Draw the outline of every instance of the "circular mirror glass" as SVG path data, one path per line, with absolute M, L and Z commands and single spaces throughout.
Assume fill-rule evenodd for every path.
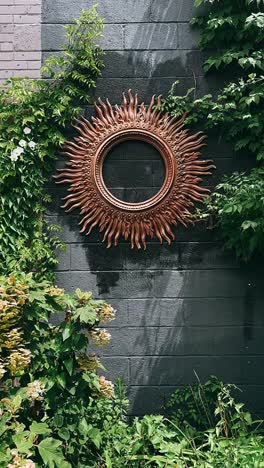
M 118 199 L 127 203 L 138 203 L 143 202 L 151 198 L 159 192 L 163 184 L 165 176 L 165 167 L 163 159 L 158 150 L 150 144 L 139 140 L 127 140 L 116 145 L 109 151 L 105 158 L 103 165 L 103 178 L 105 185 L 111 194 Z

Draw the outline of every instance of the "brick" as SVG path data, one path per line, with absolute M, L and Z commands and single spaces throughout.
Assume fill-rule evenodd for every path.
M 113 356 L 136 356 L 153 355 L 176 354 L 183 354 L 184 348 L 183 349 L 184 344 L 182 340 L 182 328 L 149 327 L 147 328 L 142 327 L 140 322 L 136 327 L 124 327 L 112 329 L 112 340 L 102 350 L 102 355 Z M 168 354 L 168 347 L 170 347 L 171 352 Z
M 37 61 L 31 60 L 33 61 L 28 61 L 27 64 L 27 68 L 30 70 L 38 70 L 39 72 L 41 65 L 41 61 Z
M 11 42 L 3 42 L 1 43 L 0 41 L 0 50 L 3 51 L 12 51 L 13 49 L 13 43 Z
M 9 14 L 4 15 L 0 14 L 0 23 L 4 23 L 9 24 L 7 23 L 12 23 L 13 17 L 12 19 L 12 15 L 7 15 Z
M 153 280 L 154 276 L 152 272 L 146 271 L 147 272 L 135 271 L 131 271 L 126 273 L 126 297 L 129 298 L 153 297 Z
M 80 244 L 71 244 L 71 269 L 76 271 L 81 270 L 99 271 L 100 270 L 107 271 L 118 270 L 122 270 L 124 267 L 124 261 L 122 253 L 122 249 L 103 249 L 101 245 L 91 244 L 84 245 Z
M 93 95 L 94 99 L 96 99 L 100 96 L 103 100 L 110 96 L 111 103 L 119 103 L 121 100 L 122 91 L 131 88 L 134 93 L 138 93 L 139 99 L 145 102 L 149 102 L 154 92 L 157 95 L 161 94 L 166 97 L 174 82 L 180 77 L 176 76 L 162 79 L 158 78 L 152 78 L 147 80 L 143 78 L 99 78 L 97 81 L 97 86 Z M 185 94 L 188 89 L 193 86 L 193 78 L 186 78 L 179 83 L 178 91 L 180 95 Z
M 14 25 L 12 24 L 0 24 L 0 33 L 3 34 L 10 34 L 11 38 L 12 37 L 11 35 L 14 31 Z
M 14 71 L 12 70 L 0 70 L 0 79 L 6 79 L 11 77 L 14 76 Z
M 189 22 L 190 20 L 195 14 L 196 9 L 194 8 L 194 4 L 193 0 L 179 0 L 175 2 L 170 0 L 163 0 L 161 3 L 160 0 L 153 0 L 151 6 L 151 21 L 156 22 L 172 22 L 181 21 L 181 22 L 185 21 Z
M 8 61 L 13 59 L 13 52 L 0 52 L 0 67 L 2 62 L 3 61 L 7 61 L 8 59 Z
M 130 299 L 127 301 L 128 307 L 128 325 L 131 326 L 140 323 L 142 327 L 159 326 L 175 326 L 179 327 L 184 325 L 184 311 L 186 307 L 185 302 L 181 299 L 170 299 L 164 298 L 160 299 L 154 298 L 148 299 Z
M 239 297 L 246 297 L 248 293 L 254 297 L 263 297 L 264 292 L 262 291 L 261 278 L 256 273 L 248 271 L 234 270 L 218 270 L 174 271 L 159 271 L 155 272 L 154 287 L 154 292 L 156 297 Z
M 125 384 L 129 384 L 129 363 L 128 358 L 108 357 L 102 357 L 104 358 L 100 359 L 101 362 L 105 368 L 105 370 L 101 370 L 99 373 L 114 382 L 116 382 L 118 378 L 122 378 Z
M 54 51 L 63 50 L 64 45 L 65 41 L 65 27 L 61 24 L 42 24 L 42 49 L 45 51 Z M 116 24 L 105 25 L 104 33 L 104 37 L 100 39 L 99 43 L 103 49 L 108 50 L 123 49 L 123 30 L 122 25 Z
M 23 70 L 16 70 L 15 72 L 15 76 L 17 77 L 34 78 L 40 78 L 40 71 L 38 70 L 32 70 L 27 69 Z
M 203 75 L 202 65 L 205 60 L 205 54 L 200 51 L 194 50 L 159 50 L 151 52 L 152 60 L 152 76 L 155 77 L 174 76 L 177 69 L 177 75 L 182 77 L 189 76 L 193 76 L 193 72 L 196 75 Z M 177 93 L 177 86 L 176 91 Z
M 13 0 L 14 4 L 17 5 L 25 5 L 23 4 L 30 5 L 41 5 L 41 1 L 43 0 Z
M 178 33 L 179 49 L 198 49 L 199 42 L 200 38 L 200 31 L 196 28 L 191 27 L 189 24 L 183 23 L 179 23 L 178 28 Z
M 13 40 L 13 36 L 12 34 L 4 33 L 0 33 L 0 43 L 3 42 L 12 42 Z
M 112 2 L 108 0 L 101 0 L 98 5 L 98 13 L 104 19 L 106 23 L 119 23 L 148 21 L 150 18 L 150 0 L 145 0 L 142 2 L 135 4 L 134 0 L 116 0 Z M 67 8 L 65 8 L 65 0 L 57 0 L 54 2 L 51 0 L 46 0 L 43 5 L 43 22 L 48 23 L 70 23 L 74 17 L 78 17 L 81 13 L 82 9 L 87 9 L 95 4 L 93 0 L 72 0 L 67 3 Z
M 264 318 L 262 312 L 263 306 L 261 298 L 251 298 L 250 300 L 246 297 L 234 297 L 232 298 L 212 298 L 182 299 L 181 301 L 182 312 L 184 316 L 184 323 L 188 326 L 246 326 L 264 326 Z
M 19 24 L 19 23 L 26 24 L 36 24 L 40 23 L 40 16 L 38 15 L 14 15 L 14 23 Z
M 32 52 L 28 51 L 26 52 L 14 52 L 14 59 L 17 60 L 35 61 L 40 61 L 41 59 L 41 52 Z
M 201 382 L 207 381 L 211 375 L 216 375 L 225 382 L 240 384 L 243 380 L 245 366 L 248 358 L 236 356 L 229 356 L 228 361 L 222 356 L 172 356 L 148 357 L 147 356 L 140 358 L 130 357 L 130 378 L 134 385 L 176 385 L 187 385 L 197 383 L 197 374 Z
M 111 274 L 111 278 L 108 272 L 76 272 L 73 271 L 69 272 L 61 272 L 58 278 L 58 285 L 64 288 L 68 292 L 74 292 L 78 287 L 84 291 L 92 291 L 95 297 L 99 297 L 107 299 L 122 297 L 124 297 L 125 285 L 125 277 L 119 272 L 115 272 Z
M 149 23 L 144 24 L 125 24 L 125 49 L 131 49 L 135 50 L 142 49 L 146 49 L 150 50 L 155 49 L 177 49 L 177 31 L 178 25 L 175 23 L 167 24 L 161 23 L 157 24 Z
M 56 271 L 66 271 L 70 270 L 70 246 L 66 246 L 66 251 L 59 249 L 57 250 L 56 255 L 59 263 L 56 266 Z
M 211 269 L 234 268 L 239 268 L 239 264 L 236 260 L 234 256 L 230 255 L 230 252 L 225 251 L 220 243 L 219 244 L 213 243 L 180 243 L 179 245 L 180 265 L 182 269 Z M 168 247 L 166 251 L 168 257 L 169 253 Z
M 109 298 L 111 299 L 107 299 L 107 302 L 113 307 L 116 312 L 115 315 L 115 319 L 105 325 L 106 324 L 102 324 L 103 327 L 107 327 L 107 329 L 118 328 L 128 326 L 128 303 L 127 299 L 123 299 L 119 298 L 120 299 Z
M 152 57 L 150 51 L 107 51 L 104 57 L 104 62 L 105 66 L 103 69 L 103 74 L 106 78 L 117 77 L 150 77 L 152 73 Z
M 23 69 L 23 70 L 27 68 L 26 63 L 24 62 L 20 62 L 11 60 L 9 61 L 0 61 L 0 69 L 4 70 L 7 69 L 15 69 L 13 70 Z
M 262 355 L 262 349 L 263 331 L 262 327 L 251 327 L 251 335 L 248 339 L 244 327 L 156 327 L 144 327 L 144 317 L 142 317 L 141 322 L 138 322 L 136 327 L 128 328 L 113 329 L 113 338 L 109 344 L 102 350 L 103 355 L 155 356 L 177 356 L 228 355 Z
M 17 51 L 32 51 L 40 49 L 40 24 L 38 25 L 15 25 L 14 42 L 14 49 Z
M 128 396 L 129 398 L 129 414 L 138 416 L 147 414 L 151 414 L 161 412 L 163 406 L 175 389 L 176 388 L 172 386 L 154 387 L 141 387 L 133 386 L 129 388 Z
M 10 15 L 10 14 L 12 11 L 12 7 L 9 6 L 11 5 L 7 5 L 1 6 L 1 3 L 0 6 L 0 15 Z
M 29 5 L 27 8 L 28 15 L 29 14 L 41 14 L 41 4 L 39 5 Z

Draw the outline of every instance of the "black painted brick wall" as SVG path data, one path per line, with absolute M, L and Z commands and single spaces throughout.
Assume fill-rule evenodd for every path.
M 263 271 L 259 268 L 241 267 L 231 254 L 224 253 L 214 233 L 199 226 L 187 230 L 180 228 L 175 232 L 176 240 L 172 246 L 161 245 L 155 241 L 149 243 L 147 251 L 131 251 L 126 242 L 121 242 L 119 246 L 108 250 L 101 243 L 102 236 L 95 231 L 88 238 L 79 234 L 78 213 L 67 215 L 59 208 L 61 196 L 66 193 L 66 188 L 58 188 L 51 184 L 49 190 L 55 197 L 47 215 L 50 220 L 59 222 L 63 227 L 62 237 L 67 244 L 67 252 L 61 255 L 58 270 L 58 284 L 71 292 L 77 287 L 93 291 L 95 296 L 107 299 L 117 310 L 117 319 L 111 323 L 112 342 L 100 352 L 110 378 L 122 375 L 129 387 L 132 414 L 140 414 L 157 410 L 174 388 L 195 381 L 194 370 L 203 381 L 213 374 L 238 385 L 244 391 L 240 398 L 249 401 L 252 409 L 263 412 L 264 360 L 263 342 L 264 330 L 263 297 Z M 223 75 L 205 79 L 201 66 L 204 57 L 197 49 L 198 34 L 190 29 L 188 22 L 193 12 L 193 0 L 99 0 L 99 13 L 106 19 L 105 34 L 102 45 L 106 51 L 103 77 L 99 79 L 95 96 L 108 97 L 112 103 L 120 103 L 122 91 L 132 88 L 147 103 L 153 93 L 166 95 L 173 81 L 180 78 L 179 94 L 196 85 L 197 95 L 216 89 L 223 83 Z M 63 37 L 63 24 L 71 22 L 73 17 L 93 3 L 89 0 L 43 0 L 42 38 L 43 58 L 62 49 Z M 213 176 L 205 180 L 204 185 L 213 186 L 224 173 L 247 167 L 247 158 L 237 158 L 225 143 L 211 135 L 204 156 L 215 160 L 217 168 Z M 132 178 L 119 187 L 118 171 L 122 169 L 124 178 L 130 171 L 130 152 L 139 159 L 141 150 L 127 147 L 125 151 L 114 152 L 111 164 L 108 160 L 105 174 L 110 186 L 120 196 L 130 189 L 130 197 L 136 196 Z M 161 169 L 154 154 L 147 157 L 151 164 L 152 187 L 158 187 Z M 65 163 L 58 159 L 58 167 Z

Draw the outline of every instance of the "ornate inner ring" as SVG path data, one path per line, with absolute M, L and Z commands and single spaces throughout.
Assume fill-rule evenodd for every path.
M 156 135 L 140 129 L 127 129 L 110 136 L 97 150 L 93 163 L 93 175 L 98 190 L 108 202 L 122 210 L 132 212 L 145 210 L 152 207 L 162 201 L 170 189 L 174 180 L 176 169 L 176 162 L 173 154 L 168 145 Z M 143 141 L 155 147 L 159 152 L 164 162 L 165 168 L 165 174 L 164 181 L 159 191 L 152 197 L 140 203 L 131 203 L 125 202 L 115 197 L 108 189 L 105 184 L 103 177 L 103 164 L 106 157 L 110 150 L 116 145 L 127 140 L 138 140 Z

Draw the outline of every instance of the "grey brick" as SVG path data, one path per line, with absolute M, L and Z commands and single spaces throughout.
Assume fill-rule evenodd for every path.
M 241 297 L 245 297 L 249 294 L 262 297 L 264 293 L 262 286 L 262 281 L 258 274 L 249 271 L 233 270 L 208 270 L 184 271 L 180 272 L 176 271 L 161 271 L 155 272 L 154 293 L 156 297 Z
M 230 252 L 224 251 L 222 244 L 210 243 L 179 243 L 180 266 L 184 269 L 211 269 L 234 268 L 239 268 L 239 264 L 236 260 L 234 256 L 230 255 Z M 168 254 L 168 248 L 167 251 Z
M 84 234 L 80 234 L 80 230 L 81 228 L 79 224 L 81 218 L 77 214 L 73 215 L 69 214 L 63 214 L 65 213 L 63 209 L 59 210 L 60 215 L 56 216 L 46 216 L 46 221 L 57 224 L 61 226 L 62 230 L 60 233 L 60 237 L 64 242 L 68 243 L 75 242 L 82 243 L 93 242 L 91 243 L 97 242 L 101 242 L 104 236 L 98 230 L 94 229 L 88 237 Z M 106 244 L 102 244 L 102 250 L 106 249 Z M 74 212 L 77 213 L 77 210 Z
M 243 297 L 239 298 L 235 297 L 231 298 L 207 298 L 187 299 L 178 300 L 180 301 L 179 307 L 182 306 L 182 312 L 184 315 L 184 323 L 189 326 L 246 326 L 264 326 L 263 303 L 261 298 L 257 299 L 253 298 L 247 301 L 247 297 Z
M 194 15 L 196 11 L 193 0 L 163 0 L 162 2 L 159 0 L 152 0 L 151 9 L 151 20 L 154 22 L 158 22 L 185 21 L 189 21 Z
M 147 50 L 166 49 L 177 49 L 177 29 L 178 25 L 175 23 L 168 24 L 166 23 L 147 23 L 143 24 L 125 24 L 125 49 L 141 50 L 149 49 Z
M 263 418 L 264 410 L 263 400 L 264 384 L 260 385 L 240 385 L 238 390 L 236 391 L 236 395 L 237 401 L 244 402 L 249 410 L 254 412 L 254 419 L 258 419 L 261 415 Z
M 178 354 L 182 355 L 184 352 L 184 342 L 183 337 L 184 331 L 182 327 L 167 328 L 165 327 L 141 327 L 144 322 L 144 318 L 142 318 L 142 323 L 138 322 L 136 327 L 115 329 L 112 329 L 112 339 L 109 344 L 102 349 L 103 355 L 122 356 L 133 356 L 156 355 L 171 355 Z
M 127 358 L 119 358 L 115 357 L 113 358 L 109 357 L 105 357 L 99 360 L 101 361 L 101 362 L 105 368 L 105 370 L 100 370 L 100 374 L 105 376 L 108 380 L 109 379 L 115 383 L 118 378 L 122 378 L 125 384 L 129 384 L 129 362 Z
M 98 14 L 104 19 L 106 23 L 141 22 L 150 21 L 150 0 L 144 0 L 144 2 L 137 0 L 116 0 L 112 1 L 106 0 L 101 0 L 98 3 Z M 56 0 L 56 2 L 49 0 L 44 1 L 42 15 L 42 21 L 45 23 L 66 23 L 71 22 L 73 18 L 80 16 L 82 8 L 86 10 L 95 4 L 93 0 L 72 0 L 67 2 L 67 6 L 65 6 L 65 0 Z
M 150 51 L 128 50 L 123 50 L 121 51 L 107 51 L 104 57 L 104 67 L 102 72 L 103 76 L 107 78 L 118 77 L 118 78 L 125 77 L 143 77 L 147 78 L 151 77 L 152 73 L 152 56 Z
M 82 245 L 84 244 L 71 244 L 71 270 L 103 271 L 122 270 L 124 267 L 124 261 L 122 251 L 122 249 L 106 249 L 102 248 L 102 245 L 90 244 Z
M 190 25 L 186 23 L 179 23 L 178 26 L 178 45 L 179 49 L 198 49 L 200 37 L 200 32 L 198 28 L 194 28 Z
M 97 81 L 97 86 L 92 97 L 96 100 L 99 96 L 103 99 L 109 98 L 110 102 L 113 104 L 120 104 L 123 92 L 131 88 L 133 93 L 138 93 L 140 101 L 144 101 L 147 105 L 153 94 L 166 96 L 173 84 L 179 77 L 175 76 L 176 77 L 152 78 L 148 80 L 141 78 L 99 78 Z M 178 91 L 179 95 L 183 95 L 194 85 L 193 78 L 187 78 L 179 82 Z M 197 85 L 199 88 L 199 80 L 197 77 Z
M 125 290 L 126 296 L 124 297 L 131 298 L 152 297 L 153 293 L 153 273 L 148 271 L 144 272 L 140 271 L 135 272 L 133 271 L 127 271 L 126 274 L 126 292 Z
M 203 75 L 202 65 L 205 60 L 205 54 L 199 51 L 195 50 L 159 50 L 151 52 L 152 60 L 152 76 L 154 77 L 175 76 L 175 70 L 179 77 L 193 76 L 193 72 L 196 75 Z M 177 86 L 175 89 L 177 90 Z
M 179 245 L 176 241 L 169 246 L 167 243 L 160 245 L 159 243 L 151 244 L 144 250 L 134 251 L 127 245 L 125 249 L 126 257 L 126 268 L 129 270 L 154 270 L 158 269 L 160 270 L 172 268 L 177 269 L 181 268 L 179 253 Z
M 99 298 L 97 297 L 108 299 L 120 297 L 124 297 L 125 281 L 124 275 L 119 272 L 112 272 L 110 276 L 108 272 L 78 272 L 73 271 L 69 272 L 61 272 L 58 276 L 58 285 L 64 288 L 68 292 L 74 292 L 78 288 L 84 291 L 92 291 L 95 298 Z
M 184 326 L 184 301 L 180 299 L 165 299 L 167 298 L 160 299 L 152 298 L 150 299 L 132 299 L 128 300 L 128 315 L 129 325 L 132 326 L 139 323 L 143 326 L 149 327 L 154 326 Z
M 59 262 L 56 266 L 56 271 L 61 271 L 70 270 L 70 250 L 69 246 L 66 246 L 66 251 L 59 249 L 57 249 L 56 254 Z
M 222 356 L 186 356 L 182 357 L 176 356 L 156 357 L 130 358 L 130 378 L 134 385 L 185 385 L 197 383 L 197 375 L 201 382 L 207 381 L 211 375 L 216 375 L 225 382 L 239 384 L 243 381 L 244 367 L 247 359 L 235 356 L 229 356 L 228 361 Z
M 112 298 L 106 301 L 115 309 L 115 319 L 110 322 L 109 321 L 106 325 L 102 324 L 103 327 L 110 328 L 116 328 L 125 327 L 129 325 L 128 312 L 128 303 L 127 299 L 122 298 L 124 299 L 118 298 L 120 299 L 114 299 Z
M 173 392 L 177 388 L 172 386 L 164 387 L 140 387 L 134 386 L 130 387 L 128 395 L 130 404 L 129 409 L 129 414 L 140 416 L 138 415 L 150 414 L 160 412 L 165 403 Z
M 56 51 L 63 50 L 65 46 L 66 41 L 65 36 L 66 34 L 65 29 L 63 24 L 42 24 L 42 49 L 45 51 Z M 105 24 L 104 36 L 99 42 L 101 47 L 106 50 L 123 49 L 123 32 L 122 25 L 118 24 Z

